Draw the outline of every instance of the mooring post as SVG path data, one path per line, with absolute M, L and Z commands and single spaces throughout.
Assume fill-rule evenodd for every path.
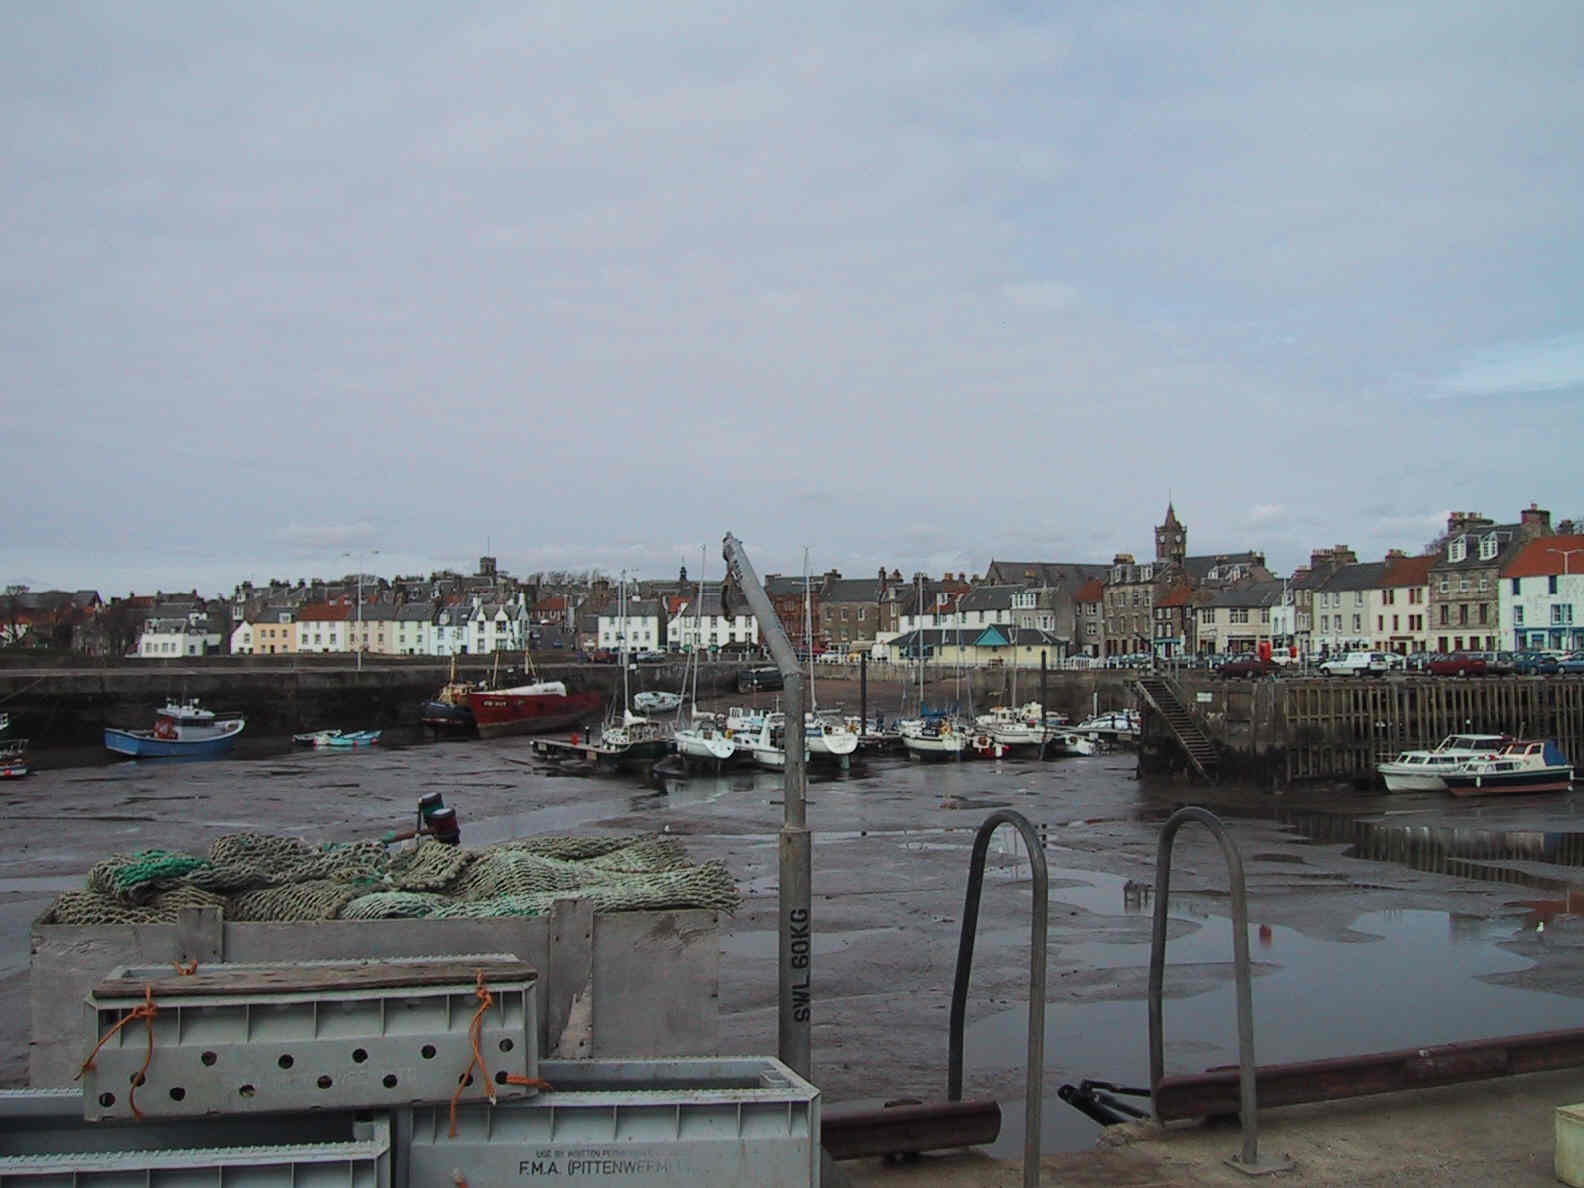
M 860 653 L 860 702 L 859 731 L 860 737 L 867 732 L 867 667 L 868 653 Z
M 728 532 L 722 544 L 728 574 L 721 593 L 722 613 L 733 617 L 734 593 L 741 596 L 757 619 L 761 635 L 783 677 L 785 713 L 784 823 L 779 836 L 779 996 L 778 1057 L 803 1078 L 812 1080 L 810 1043 L 812 1008 L 811 835 L 806 823 L 806 759 L 804 747 L 803 673 L 798 658 L 776 612 L 738 540 Z

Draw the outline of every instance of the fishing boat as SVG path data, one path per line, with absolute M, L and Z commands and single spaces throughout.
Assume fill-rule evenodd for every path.
M 1402 751 L 1393 761 L 1379 764 L 1377 769 L 1388 791 L 1444 791 L 1447 787 L 1443 775 L 1472 759 L 1491 758 L 1513 739 L 1511 735 L 1477 734 L 1454 734 L 1446 737 L 1432 750 Z
M 203 759 L 220 757 L 229 753 L 245 726 L 245 719 L 238 717 L 218 719 L 212 711 L 201 708 L 196 699 L 178 703 L 168 703 L 159 710 L 151 731 L 133 731 L 105 728 L 104 745 L 113 752 L 140 758 L 155 757 Z
M 330 748 L 343 749 L 366 747 L 378 744 L 383 732 L 379 730 L 366 730 L 353 732 L 338 733 L 324 744 Z
M 1506 794 L 1566 791 L 1571 787 L 1573 769 L 1558 745 L 1552 740 L 1510 740 L 1493 756 L 1470 759 L 1442 773 L 1441 778 L 1452 795 L 1460 797 Z
M 456 657 L 452 656 L 450 678 L 435 697 L 421 703 L 421 722 L 437 732 L 472 732 L 476 726 L 468 695 L 474 688 L 469 683 L 458 681 L 456 675 Z
M 1018 748 L 1039 748 L 1048 738 L 1043 707 L 1040 703 L 1032 701 L 1018 707 L 1001 706 L 978 716 L 975 724 L 979 731 L 989 734 L 1005 753 Z

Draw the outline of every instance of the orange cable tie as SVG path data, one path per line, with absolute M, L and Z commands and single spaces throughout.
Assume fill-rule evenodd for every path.
M 479 1005 L 469 1025 L 469 1037 L 472 1049 L 470 1062 L 459 1080 L 450 1102 L 450 1120 L 449 1137 L 455 1138 L 457 1131 L 457 1106 L 469 1075 L 476 1063 L 483 1080 L 485 1094 L 492 1105 L 497 1104 L 497 1097 L 480 1049 L 480 1039 L 483 1017 L 494 1001 L 491 993 L 485 984 L 482 969 L 476 971 L 475 994 L 479 1001 Z
M 137 1087 L 144 1083 L 147 1070 L 151 1063 L 154 1041 L 153 1023 L 158 1011 L 152 996 L 152 985 L 145 985 L 145 1002 L 132 1008 L 104 1034 L 84 1061 L 74 1079 L 79 1079 L 90 1069 L 94 1067 L 94 1059 L 106 1043 L 124 1027 L 135 1019 L 141 1018 L 146 1021 L 147 1035 L 147 1048 L 144 1064 L 132 1078 L 128 1099 L 133 1116 L 140 1121 L 144 1117 L 134 1101 Z

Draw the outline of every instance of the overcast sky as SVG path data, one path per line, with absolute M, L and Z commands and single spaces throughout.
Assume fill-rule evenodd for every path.
M 1422 4 L 838 3 L 218 3 L 12 5 L 0 20 L 0 134 L 3 140 L 0 457 L 11 506 L 0 524 L 0 581 L 121 593 L 348 572 L 361 551 L 371 572 L 471 566 L 488 549 L 512 572 L 596 566 L 660 577 L 737 533 L 762 572 L 831 568 L 982 571 L 991 558 L 1108 561 L 1116 551 L 1153 554 L 1152 528 L 1173 498 L 1195 553 L 1257 548 L 1286 570 L 1319 545 L 1349 542 L 1365 560 L 1426 543 L 1452 507 L 1512 520 L 1530 502 L 1579 516 L 1584 349 L 1581 24 L 1578 0 Z

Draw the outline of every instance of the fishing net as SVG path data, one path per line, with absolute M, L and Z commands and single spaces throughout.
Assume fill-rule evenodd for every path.
M 249 833 L 223 836 L 202 856 L 159 850 L 114 855 L 93 866 L 84 890 L 63 893 L 39 922 L 44 924 L 171 923 L 181 907 L 219 906 L 228 920 L 269 922 L 530 916 L 546 913 L 557 898 L 585 898 L 600 912 L 691 907 L 733 912 L 742 899 L 728 871 L 718 862 L 694 865 L 677 839 L 650 836 L 585 838 L 556 836 L 521 839 L 476 851 L 429 841 L 392 853 L 380 842 L 340 843 L 316 847 L 296 839 Z

